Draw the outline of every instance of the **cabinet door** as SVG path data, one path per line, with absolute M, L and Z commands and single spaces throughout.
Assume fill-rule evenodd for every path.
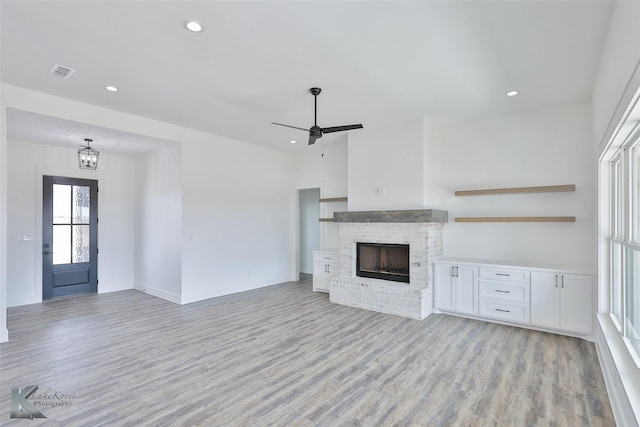
M 457 312 L 469 314 L 478 314 L 477 283 L 476 277 L 477 275 L 477 268 L 468 266 L 457 266 L 455 269 L 456 278 L 455 276 L 455 309 Z
M 435 304 L 436 308 L 450 311 L 454 310 L 454 303 L 453 276 L 452 271 L 454 267 L 450 264 L 435 264 Z
M 554 328 L 560 328 L 560 309 L 559 305 L 560 279 L 559 274 L 543 272 L 532 272 L 530 289 L 531 295 L 531 307 L 530 312 L 532 325 Z
M 329 276 L 327 270 L 327 263 L 321 262 L 314 262 L 313 283 L 313 291 L 328 292 L 329 290 L 328 283 L 329 285 Z
M 577 275 L 573 274 L 562 274 L 560 278 L 561 284 L 560 311 L 560 327 L 565 330 L 570 331 L 590 334 L 593 330 L 593 320 L 594 316 L 593 303 L 593 289 L 592 280 L 590 276 Z
M 329 263 L 326 263 L 326 269 L 327 275 L 329 278 L 337 276 L 339 271 L 337 263 L 333 262 Z

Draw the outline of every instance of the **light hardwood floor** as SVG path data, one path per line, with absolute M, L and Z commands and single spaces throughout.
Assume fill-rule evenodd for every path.
M 0 345 L 0 425 L 32 426 L 47 425 L 80 426 L 348 426 L 494 426 L 611 426 L 614 422 L 594 346 L 585 340 L 443 315 L 432 315 L 422 322 L 331 304 L 326 294 L 313 293 L 308 279 L 181 306 L 133 290 L 101 295 L 87 295 L 8 309 L 9 342 Z M 75 394 L 68 407 L 42 407 L 46 420 L 9 419 L 11 387 L 38 384 L 40 391 Z

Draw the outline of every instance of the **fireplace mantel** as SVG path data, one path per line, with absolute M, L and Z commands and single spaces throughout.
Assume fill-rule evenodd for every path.
M 397 210 L 375 211 L 360 211 L 338 212 L 334 212 L 334 222 L 352 223 L 363 222 L 375 222 L 398 223 L 432 222 L 445 223 L 448 221 L 448 211 L 429 209 L 422 209 L 420 210 Z

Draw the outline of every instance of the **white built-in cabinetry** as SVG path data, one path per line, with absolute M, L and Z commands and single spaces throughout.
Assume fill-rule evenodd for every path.
M 477 267 L 466 265 L 458 265 L 451 263 L 439 263 L 435 265 L 436 287 L 435 296 L 436 300 L 435 307 L 443 310 L 466 314 L 478 314 L 477 285 Z
M 338 275 L 338 267 L 339 255 L 337 252 L 323 251 L 313 251 L 313 291 L 320 292 L 329 292 L 329 279 Z
M 530 316 L 529 299 L 530 295 L 529 281 L 530 271 L 510 267 L 483 265 L 478 267 L 480 272 L 478 282 L 479 290 L 479 316 L 512 322 L 523 323 L 529 322 Z
M 435 308 L 444 312 L 510 323 L 572 334 L 592 335 L 595 312 L 593 276 L 573 271 L 498 263 L 486 261 L 460 260 L 443 258 L 434 263 L 435 291 Z
M 592 332 L 593 308 L 592 278 L 588 276 L 558 272 L 532 272 L 531 279 L 531 324 L 534 325 L 580 333 L 590 334 Z

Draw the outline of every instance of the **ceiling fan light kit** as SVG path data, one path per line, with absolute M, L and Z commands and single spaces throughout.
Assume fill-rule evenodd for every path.
M 363 129 L 363 124 L 357 124 L 320 128 L 317 124 L 317 97 L 321 92 L 321 88 L 314 87 L 309 90 L 314 97 L 314 125 L 307 129 L 303 128 L 280 123 L 272 122 L 272 124 L 309 132 L 309 140 L 308 145 L 311 145 L 315 143 L 317 139 L 322 138 L 323 134 L 358 129 Z

